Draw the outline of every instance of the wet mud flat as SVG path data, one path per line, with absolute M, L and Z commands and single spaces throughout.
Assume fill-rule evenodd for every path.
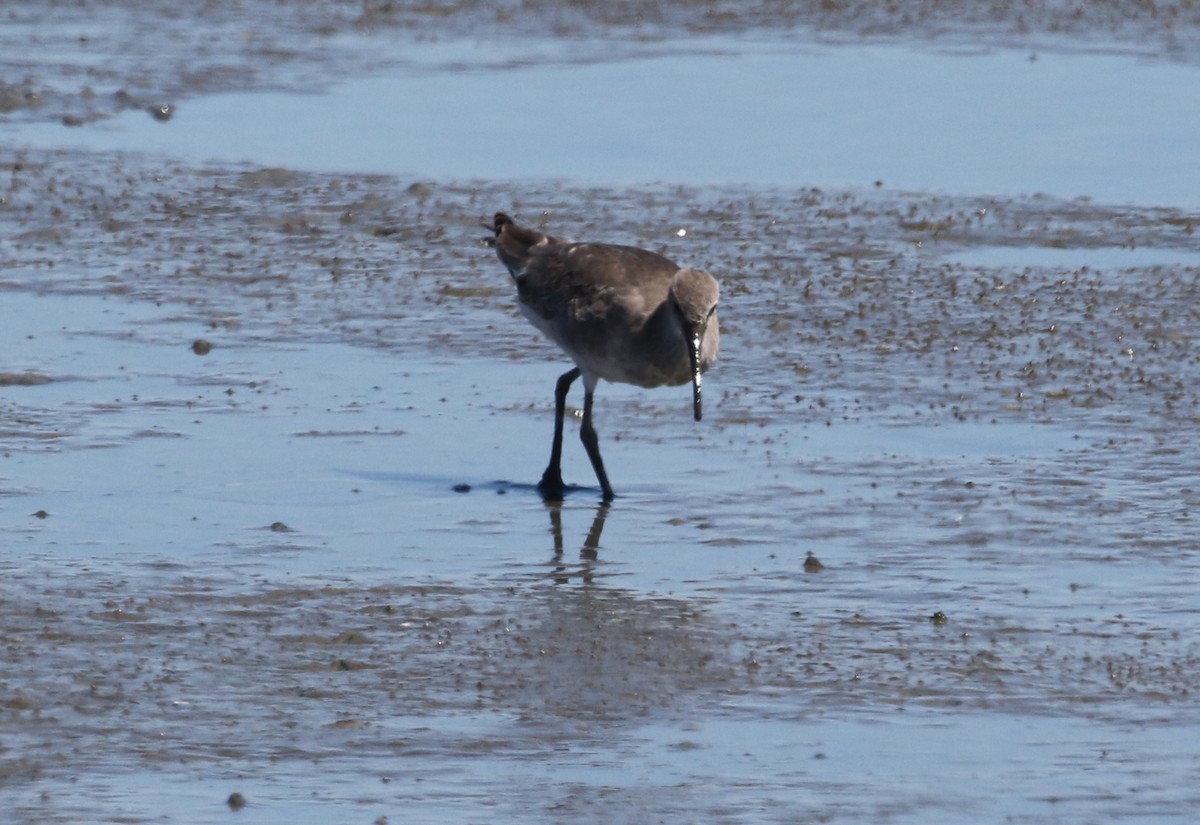
M 497 821 L 1192 822 L 1194 818 L 1200 646 L 1195 637 L 1200 406 L 1200 214 L 1187 208 L 1054 198 L 782 186 L 608 185 L 322 173 L 105 152 L 7 148 L 0 155 L 0 802 L 9 822 L 493 822 Z M 242 0 L 181 4 L 16 1 L 0 12 L 0 117 L 88 128 L 129 108 L 170 119 L 161 106 L 234 89 L 316 90 L 361 73 L 511 62 L 512 49 L 464 53 L 461 43 L 562 44 L 558 59 L 604 60 L 708 35 L 1124 52 L 1193 63 L 1198 20 L 1188 4 L 921 4 L 523 3 L 518 6 Z M 531 489 L 544 463 L 560 356 L 524 322 L 481 226 L 498 208 L 562 236 L 638 244 L 715 271 L 722 281 L 722 356 L 706 380 L 706 420 L 694 427 L 685 394 L 602 387 L 596 420 L 618 500 L 606 508 L 586 485 L 549 507 Z M 564 468 L 569 482 L 591 484 L 590 468 L 570 436 Z
M 1197 428 L 1200 216 L 1174 208 L 862 190 L 657 186 L 621 189 L 487 181 L 446 182 L 183 164 L 133 156 L 27 150 L 4 168 L 0 297 L 13 312 L 0 373 L 0 524 L 10 540 L 0 575 L 0 790 L 18 821 L 227 821 L 230 793 L 244 794 L 240 819 L 313 821 L 662 820 L 907 822 L 960 815 L 1025 820 L 1189 821 L 1195 806 L 1196 578 Z M 633 242 L 712 269 L 723 281 L 721 360 L 711 374 L 704 429 L 691 427 L 685 398 L 604 387 L 597 419 L 619 499 L 607 510 L 585 489 L 548 509 L 531 490 L 544 458 L 559 358 L 521 319 L 480 225 L 498 207 L 566 236 Z M 578 453 L 564 467 L 574 480 L 591 480 Z
M 553 352 L 515 320 L 508 282 L 496 276 L 483 225 L 500 205 L 533 224 L 580 237 L 615 237 L 687 260 L 705 260 L 722 278 L 736 341 L 729 354 L 728 393 L 757 393 L 741 402 L 744 408 L 810 420 L 851 419 L 871 399 L 873 416 L 897 422 L 950 410 L 956 419 L 1021 421 L 1100 420 L 1141 411 L 1163 427 L 1196 421 L 1195 293 L 1200 259 L 1199 214 L 1177 207 L 1116 206 L 1038 196 L 1013 199 L 916 193 L 659 185 L 619 190 L 552 184 L 477 181 L 449 183 L 252 168 L 191 168 L 166 161 L 102 154 L 20 151 L 6 168 L 4 288 L 37 293 L 111 295 L 172 307 L 172 319 L 208 328 L 208 344 L 220 346 L 223 337 L 260 342 L 340 341 L 404 352 L 475 354 L 485 336 L 488 357 L 521 358 Z M 776 388 L 784 382 L 797 390 L 787 398 Z

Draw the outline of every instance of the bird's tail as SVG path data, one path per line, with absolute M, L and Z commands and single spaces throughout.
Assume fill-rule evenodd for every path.
M 529 257 L 532 247 L 542 244 L 550 244 L 562 242 L 559 239 L 538 231 L 516 224 L 510 216 L 502 212 L 496 212 L 491 228 L 495 235 L 494 243 L 498 256 L 508 269 L 515 275 L 523 269 Z

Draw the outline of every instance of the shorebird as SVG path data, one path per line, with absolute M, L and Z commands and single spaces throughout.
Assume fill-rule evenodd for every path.
M 699 269 L 682 268 L 661 255 L 635 247 L 601 243 L 576 243 L 518 225 L 506 213 L 496 213 L 491 226 L 497 255 L 515 280 L 522 314 L 563 350 L 576 366 L 559 377 L 555 392 L 555 427 L 550 460 L 537 488 L 547 500 L 561 500 L 565 491 L 561 470 L 562 435 L 567 393 L 572 383 L 582 375 L 585 393 L 580 436 L 601 487 L 604 501 L 615 497 L 603 466 L 592 418 L 594 392 L 600 379 L 650 388 L 692 383 L 694 419 L 702 419 L 701 375 L 716 359 L 719 343 L 719 326 L 716 311 L 720 289 L 713 275 Z

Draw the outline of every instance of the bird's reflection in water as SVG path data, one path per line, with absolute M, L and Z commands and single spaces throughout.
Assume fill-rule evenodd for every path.
M 580 562 L 578 569 L 573 571 L 564 558 L 565 543 L 563 534 L 562 513 L 562 502 L 547 501 L 546 506 L 549 512 L 554 544 L 553 570 L 552 577 L 555 582 L 561 584 L 568 583 L 572 576 L 577 576 L 585 583 L 593 583 L 593 566 L 597 559 L 601 536 L 605 522 L 611 508 L 610 503 L 602 503 L 598 505 L 591 527 L 584 540 L 579 552 Z

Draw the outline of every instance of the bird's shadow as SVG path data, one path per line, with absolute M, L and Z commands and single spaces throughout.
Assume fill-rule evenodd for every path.
M 533 493 L 543 500 L 544 504 L 548 507 L 555 505 L 561 506 L 569 495 L 580 494 L 591 494 L 599 497 L 603 494 L 599 487 L 572 484 L 564 485 L 560 494 L 549 494 L 544 491 L 539 483 L 515 482 L 503 480 L 499 480 L 480 486 L 486 489 L 492 489 L 501 494 L 509 492 Z
M 547 500 L 545 504 L 549 515 L 554 545 L 551 578 L 555 583 L 566 584 L 574 577 L 578 577 L 585 584 L 593 583 L 595 574 L 594 566 L 598 560 L 601 537 L 607 519 L 611 510 L 611 503 L 603 502 L 598 505 L 591 524 L 579 551 L 579 562 L 577 566 L 573 565 L 566 560 L 565 555 L 566 542 L 564 538 L 562 513 L 564 502 Z
M 524 494 L 529 493 L 535 494 L 549 506 L 553 504 L 561 505 L 565 496 L 580 493 L 589 493 L 599 497 L 601 492 L 600 488 L 580 485 L 566 485 L 562 496 L 548 497 L 542 492 L 537 483 L 525 482 L 516 482 L 502 479 L 489 482 L 479 482 L 457 481 L 449 476 L 431 473 L 414 473 L 398 471 L 381 471 L 341 470 L 347 474 L 361 479 L 394 484 L 411 484 L 422 488 L 439 487 L 459 493 L 489 491 L 501 495 L 512 493 Z

